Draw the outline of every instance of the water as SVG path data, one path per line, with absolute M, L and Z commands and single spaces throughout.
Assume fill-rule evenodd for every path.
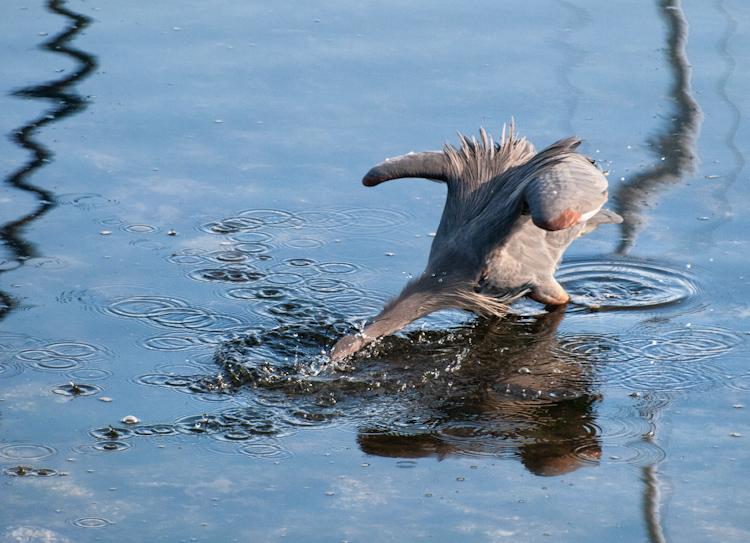
M 740 2 L 630 2 L 608 5 L 540 0 L 531 4 L 377 3 L 251 6 L 229 2 L 179 3 L 34 2 L 10 0 L 3 7 L 2 161 L 0 287 L 0 541 L 381 541 L 429 539 L 433 541 L 747 541 L 747 409 L 750 404 L 747 176 L 744 159 L 749 9 Z M 336 365 L 325 354 L 341 335 L 355 331 L 424 266 L 445 198 L 442 186 L 411 179 L 366 190 L 358 181 L 371 166 L 390 156 L 457 143 L 456 129 L 473 136 L 481 125 L 497 136 L 512 115 L 520 132 L 539 147 L 576 133 L 610 176 L 610 207 L 626 218 L 622 226 L 606 226 L 571 245 L 557 276 L 573 299 L 564 310 L 548 313 L 532 302 L 519 302 L 507 319 L 482 320 L 455 311 L 436 314 Z

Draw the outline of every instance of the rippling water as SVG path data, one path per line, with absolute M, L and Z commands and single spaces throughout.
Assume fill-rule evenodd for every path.
M 0 142 L 4 183 L 0 203 L 0 542 L 153 540 L 448 541 L 546 540 L 575 541 L 746 541 L 750 530 L 744 505 L 749 394 L 748 203 L 744 155 L 746 8 L 734 1 L 600 5 L 542 0 L 536 4 L 479 3 L 464 11 L 449 4 L 243 4 L 212 0 L 205 4 L 112 4 L 75 0 L 27 4 L 10 0 L 0 23 L 6 42 L 0 115 L 7 138 Z M 513 115 L 519 132 L 540 147 L 572 134 L 585 138 L 582 149 L 610 173 L 610 207 L 626 218 L 622 226 L 609 225 L 572 244 L 557 274 L 572 302 L 555 311 L 521 300 L 504 319 L 484 319 L 452 310 L 432 315 L 338 363 L 327 356 L 338 337 L 359 330 L 408 280 L 422 272 L 444 203 L 444 187 L 424 180 L 403 180 L 366 190 L 358 179 L 384 157 L 440 147 L 483 126 L 496 136 Z

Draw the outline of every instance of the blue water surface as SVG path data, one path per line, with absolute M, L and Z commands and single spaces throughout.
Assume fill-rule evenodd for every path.
M 5 0 L 1 11 L 0 196 L 0 542 L 169 541 L 660 541 L 744 542 L 750 538 L 748 508 L 750 361 L 750 194 L 746 167 L 750 8 L 740 0 L 473 2 L 300 2 Z M 488 320 L 450 311 L 431 315 L 341 365 L 326 356 L 338 337 L 356 329 L 424 267 L 445 200 L 445 188 L 426 180 L 402 180 L 369 189 L 359 184 L 364 172 L 387 157 L 458 143 L 456 131 L 473 136 L 481 125 L 497 138 L 512 118 L 517 132 L 540 148 L 571 134 L 584 139 L 581 149 L 609 172 L 609 207 L 624 216 L 623 225 L 607 225 L 571 245 L 557 275 L 573 299 L 561 312 L 523 301 L 506 320 Z

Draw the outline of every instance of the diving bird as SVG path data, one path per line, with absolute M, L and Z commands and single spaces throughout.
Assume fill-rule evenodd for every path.
M 591 158 L 575 153 L 582 140 L 571 137 L 558 141 L 538 153 L 530 142 L 515 136 L 512 122 L 506 139 L 505 128 L 498 144 L 480 127 L 480 141 L 460 134 L 460 148 L 446 143 L 443 150 L 412 153 L 387 160 L 372 168 L 362 180 L 367 188 L 398 178 L 423 178 L 447 184 L 447 199 L 425 271 L 407 284 L 401 293 L 387 303 L 382 311 L 360 332 L 341 338 L 331 350 L 331 359 L 336 360 L 356 352 L 377 339 L 395 332 L 416 320 L 438 310 L 454 308 L 486 316 L 500 316 L 508 312 L 508 305 L 524 296 L 546 305 L 563 305 L 570 298 L 553 276 L 565 250 L 574 239 L 592 232 L 598 225 L 623 222 L 621 216 L 602 208 L 607 199 L 607 179 Z

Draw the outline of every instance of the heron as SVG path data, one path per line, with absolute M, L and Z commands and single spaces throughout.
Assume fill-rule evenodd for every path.
M 538 153 L 530 142 L 516 136 L 512 120 L 507 135 L 504 125 L 500 141 L 496 142 L 480 127 L 479 140 L 460 134 L 460 147 L 445 144 L 444 150 L 411 153 L 384 161 L 371 169 L 361 181 L 370 188 L 390 180 L 405 178 L 422 178 L 446 184 L 448 196 L 424 272 L 406 285 L 400 294 L 386 303 L 382 311 L 359 332 L 340 338 L 331 351 L 331 359 L 338 360 L 357 352 L 373 341 L 396 332 L 416 320 L 441 309 L 458 309 L 484 316 L 501 316 L 508 313 L 510 304 L 525 296 L 546 306 L 560 306 L 571 298 L 553 277 L 564 252 L 573 241 L 602 225 L 623 222 L 619 215 L 602 207 L 607 200 L 607 179 L 593 159 L 575 152 L 582 140 L 572 137 L 560 140 Z

